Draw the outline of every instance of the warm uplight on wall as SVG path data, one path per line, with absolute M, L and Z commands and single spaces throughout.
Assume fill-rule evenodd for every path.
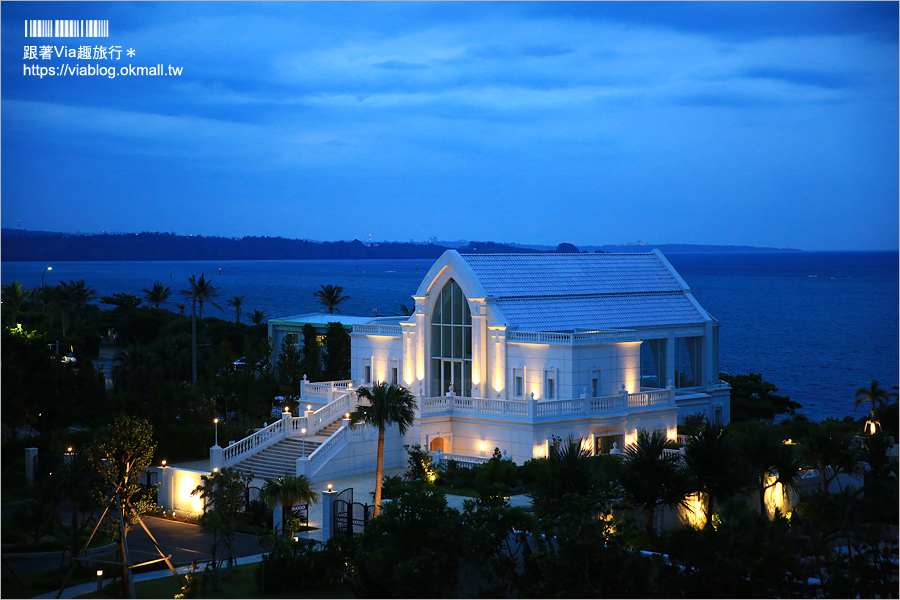
M 703 528 L 705 524 L 705 517 L 703 509 L 703 502 L 699 493 L 694 493 L 686 498 L 686 502 L 685 513 L 686 519 L 691 526 L 697 529 Z
M 543 457 L 544 452 L 543 451 L 543 445 L 535 445 L 533 449 L 533 458 L 539 458 Z
M 472 373 L 472 384 L 477 387 L 480 383 L 480 379 L 479 375 L 478 370 L 473 368 Z
M 192 476 L 185 474 L 181 477 L 178 487 L 177 499 L 180 511 L 185 504 L 190 506 L 194 513 L 200 513 L 203 507 L 201 498 L 197 495 L 192 495 L 193 490 L 199 485 L 199 480 L 194 479 Z
M 487 447 L 487 443 L 483 441 L 481 441 L 479 446 L 481 451 L 484 452 L 486 451 Z
M 669 429 L 667 433 L 667 439 L 671 441 L 675 441 L 677 438 L 677 429 Z
M 630 445 L 634 443 L 634 438 L 635 437 L 630 434 L 626 434 L 624 438 L 624 441 L 626 446 Z

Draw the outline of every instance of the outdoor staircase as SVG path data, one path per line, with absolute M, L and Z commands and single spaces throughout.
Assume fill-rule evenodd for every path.
M 341 427 L 343 419 L 339 419 L 320 430 L 316 435 L 310 436 L 306 439 L 291 438 L 280 441 L 234 465 L 235 469 L 245 474 L 262 479 L 275 479 L 287 475 L 294 476 L 296 472 L 296 460 L 301 457 L 310 455 L 314 451 Z
M 310 440 L 289 439 L 280 441 L 260 452 L 251 456 L 235 465 L 234 468 L 242 473 L 263 479 L 274 479 L 288 475 L 292 476 L 296 474 L 296 459 L 310 454 L 319 446 L 321 442 Z

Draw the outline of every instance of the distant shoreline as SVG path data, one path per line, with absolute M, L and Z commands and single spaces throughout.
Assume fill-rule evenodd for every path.
M 485 242 L 381 242 L 365 244 L 359 240 L 328 242 L 272 237 L 247 236 L 238 238 L 175 235 L 170 233 L 77 234 L 9 229 L 0 230 L 0 261 L 5 262 L 55 261 L 169 261 L 224 260 L 435 259 L 448 249 L 455 249 L 462 253 L 604 252 L 623 253 L 645 253 L 657 248 L 666 253 L 693 252 L 802 252 L 798 249 L 745 246 L 686 244 L 660 244 L 594 245 L 578 247 L 564 243 L 555 248 L 550 246 Z

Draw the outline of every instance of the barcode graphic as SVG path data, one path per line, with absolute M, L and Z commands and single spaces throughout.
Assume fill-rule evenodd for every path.
M 25 20 L 25 37 L 109 37 L 109 27 L 108 20 Z

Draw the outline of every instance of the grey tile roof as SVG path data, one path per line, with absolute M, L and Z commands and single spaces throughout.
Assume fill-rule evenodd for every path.
M 677 280 L 659 258 L 652 254 L 472 254 L 460 256 L 470 265 L 487 293 L 497 298 L 506 297 L 623 293 L 668 292 L 683 290 Z
M 631 294 L 615 294 L 595 296 L 566 296 L 511 298 L 498 299 L 496 303 L 510 324 L 526 331 L 571 331 L 575 329 L 597 330 L 638 328 L 674 325 L 687 325 L 703 323 L 705 319 L 683 293 L 671 292 L 665 293 Z
M 571 331 L 575 329 L 598 329 L 635 328 L 703 323 L 707 317 L 691 300 L 689 292 L 664 259 L 652 253 L 644 254 L 505 254 L 461 255 L 478 278 L 486 293 L 493 298 L 507 320 L 507 324 L 526 331 Z

